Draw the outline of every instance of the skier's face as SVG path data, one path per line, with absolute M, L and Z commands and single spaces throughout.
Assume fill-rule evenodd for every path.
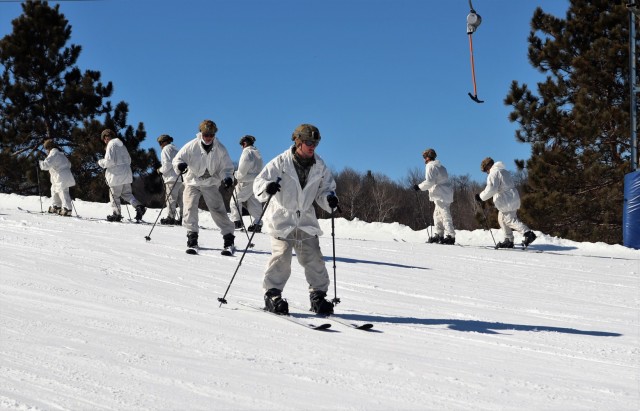
M 297 151 L 299 155 L 303 158 L 310 158 L 314 155 L 315 149 L 317 145 L 319 142 L 316 140 L 302 140 L 297 147 Z
M 207 145 L 209 145 L 212 143 L 215 136 L 215 134 L 213 133 L 202 133 L 202 138 L 203 142 Z

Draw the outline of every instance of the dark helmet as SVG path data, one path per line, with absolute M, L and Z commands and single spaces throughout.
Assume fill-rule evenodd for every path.
M 102 131 L 101 136 L 101 140 L 102 140 L 106 137 L 112 139 L 117 137 L 115 132 L 113 130 L 109 129 L 106 129 Z
M 482 172 L 486 172 L 493 166 L 494 162 L 494 161 L 491 157 L 487 157 L 481 161 L 481 170 Z
M 254 136 L 248 135 L 244 135 L 246 136 L 241 137 L 239 141 L 240 146 L 241 145 L 245 143 L 251 146 L 255 143 L 256 138 Z
M 204 120 L 200 123 L 199 127 L 199 131 L 202 133 L 210 134 L 216 134 L 218 130 L 217 125 L 211 120 Z
M 160 144 L 162 144 L 165 142 L 169 143 L 173 142 L 173 138 L 170 136 L 166 134 L 162 134 L 157 138 L 157 142 Z
M 437 155 L 434 149 L 430 148 L 423 151 L 422 155 L 424 159 L 428 158 L 432 160 L 435 160 L 437 156 Z
M 49 139 L 45 140 L 43 145 L 45 150 L 50 150 L 57 147 L 53 140 L 54 139 Z
M 292 135 L 292 140 L 297 142 L 298 141 L 314 141 L 319 143 L 321 137 L 318 128 L 310 124 L 300 124 L 294 131 Z

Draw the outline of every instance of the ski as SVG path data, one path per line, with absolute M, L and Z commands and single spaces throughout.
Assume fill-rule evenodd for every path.
M 226 256 L 234 256 L 235 252 L 235 247 L 231 247 L 228 249 L 226 248 L 221 251 L 221 255 Z
M 534 249 L 530 249 L 527 247 L 523 247 L 521 245 L 515 246 L 513 247 L 515 248 L 502 248 L 490 247 L 496 250 L 513 251 L 526 251 L 534 253 L 542 253 L 543 251 L 544 250 Z
M 241 301 L 237 301 L 238 304 L 276 317 L 286 320 L 309 329 L 318 330 L 326 330 L 331 327 L 331 323 L 321 323 L 317 324 L 311 323 L 299 318 L 295 317 L 290 314 L 286 315 L 282 315 L 270 312 L 263 309 L 255 305 Z
M 368 331 L 370 330 L 375 326 L 371 323 L 363 323 L 351 322 L 345 319 L 334 315 L 328 316 L 318 316 L 318 318 L 322 318 L 327 320 L 336 322 L 349 327 L 359 330 Z

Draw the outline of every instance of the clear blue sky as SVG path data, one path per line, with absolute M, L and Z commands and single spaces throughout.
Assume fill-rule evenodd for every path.
M 129 102 L 129 123 L 135 126 L 143 121 L 148 134 L 144 147 L 157 147 L 156 139 L 159 134 L 171 134 L 179 147 L 194 137 L 201 119 L 213 119 L 219 127 L 218 138 L 226 145 L 234 162 L 240 158 L 239 137 L 252 133 L 266 161 L 288 148 L 292 131 L 299 123 L 311 123 L 319 127 L 323 139 L 317 151 L 336 172 L 349 167 L 361 172 L 373 170 L 401 182 L 411 168 L 423 168 L 421 152 L 432 146 L 451 175 L 470 175 L 474 181 L 484 182 L 485 176 L 479 170 L 480 161 L 487 155 L 504 162 L 514 171 L 513 159 L 529 158 L 530 146 L 515 142 L 514 131 L 518 125 L 508 121 L 509 108 L 502 103 L 513 79 L 532 87 L 543 78 L 527 61 L 527 39 L 531 18 L 536 6 L 563 18 L 569 5 L 567 0 L 473 0 L 473 6 L 484 20 L 473 38 L 478 97 L 486 103 L 473 103 L 466 93 L 473 92 L 466 21 L 469 10 L 468 0 L 106 0 L 61 2 L 60 9 L 72 26 L 71 42 L 84 47 L 77 66 L 102 72 L 103 82 L 112 81 L 116 90 L 111 100 Z M 0 1 L 0 37 L 11 32 L 11 21 L 22 13 L 20 3 Z

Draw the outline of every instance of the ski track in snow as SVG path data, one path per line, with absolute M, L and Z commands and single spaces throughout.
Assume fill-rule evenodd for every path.
M 270 253 L 269 235 L 256 233 L 226 297 L 230 304 L 222 305 L 216 299 L 223 296 L 248 241 L 244 233 L 236 232 L 236 257 L 221 256 L 222 238 L 207 212 L 201 212 L 200 244 L 205 248 L 198 257 L 185 254 L 186 232 L 182 227 L 155 226 L 150 241 L 144 240 L 153 226 L 67 218 L 18 210 L 40 210 L 39 198 L 0 194 L 0 410 L 100 409 L 125 410 L 176 409 L 383 410 L 390 409 L 588 409 L 636 410 L 640 408 L 640 251 L 602 244 L 577 243 L 542 235 L 531 247 L 549 252 L 535 253 L 425 244 L 428 230 L 414 231 L 397 224 L 369 224 L 336 219 L 336 269 L 340 316 L 350 321 L 371 322 L 377 332 L 362 332 L 334 323 L 328 332 L 311 331 L 234 303 L 239 300 L 262 304 L 261 278 Z M 307 283 L 294 257 L 292 275 L 283 294 L 295 306 L 308 307 Z M 324 220 L 321 244 L 332 283 L 328 297 L 334 297 L 331 220 Z M 101 219 L 110 212 L 107 204 L 74 202 L 80 215 Z M 491 238 L 486 231 L 456 233 L 458 242 L 472 246 L 491 245 Z M 148 210 L 145 219 L 154 222 L 159 210 Z

